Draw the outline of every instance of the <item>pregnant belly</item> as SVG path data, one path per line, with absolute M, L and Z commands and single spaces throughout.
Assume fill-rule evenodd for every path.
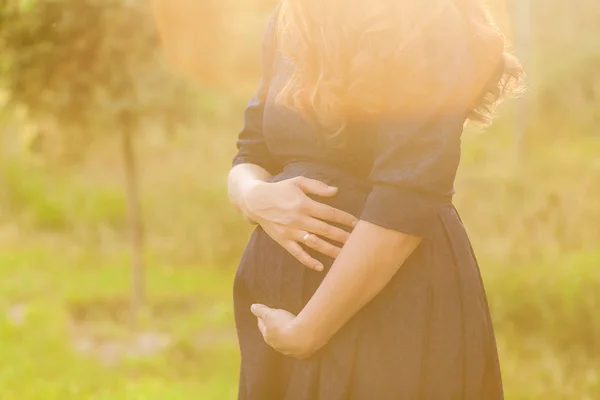
M 325 267 L 323 272 L 313 271 L 299 262 L 269 236 L 258 226 L 253 233 L 242 257 L 236 277 L 236 290 L 243 290 L 251 297 L 252 301 L 295 312 L 299 312 L 318 287 L 333 262 L 331 258 L 306 248 L 310 255 L 322 262 Z M 309 196 L 315 200 L 359 217 L 371 188 L 367 181 L 333 167 L 322 166 L 306 163 L 295 163 L 287 165 L 284 171 L 271 179 L 272 183 L 300 176 L 322 181 L 339 189 L 337 194 L 330 198 Z

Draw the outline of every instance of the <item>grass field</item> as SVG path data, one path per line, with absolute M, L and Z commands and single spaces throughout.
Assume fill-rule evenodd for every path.
M 0 367 L 0 391 L 2 399 L 111 399 L 234 399 L 237 364 L 236 343 L 233 329 L 229 291 L 230 272 L 211 269 L 187 268 L 152 265 L 148 272 L 148 290 L 152 299 L 135 329 L 131 328 L 127 311 L 129 272 L 125 257 L 103 257 L 97 254 L 69 254 L 60 249 L 23 247 L 1 252 L 0 259 L 2 278 L 0 285 L 2 317 L 0 323 L 1 362 Z

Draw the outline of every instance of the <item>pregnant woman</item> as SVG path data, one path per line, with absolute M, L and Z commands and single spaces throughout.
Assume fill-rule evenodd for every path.
M 467 120 L 489 123 L 494 106 L 519 79 L 522 71 L 517 60 L 505 51 L 505 41 L 480 0 L 282 0 L 270 20 L 262 48 L 263 78 L 246 111 L 245 126 L 238 138 L 238 152 L 228 178 L 230 199 L 249 221 L 257 225 L 243 255 L 234 283 L 235 315 L 242 357 L 239 396 L 243 400 L 347 400 L 450 399 L 494 400 L 503 398 L 500 369 L 493 329 L 480 272 L 464 227 L 452 203 L 454 181 L 461 152 L 461 133 Z

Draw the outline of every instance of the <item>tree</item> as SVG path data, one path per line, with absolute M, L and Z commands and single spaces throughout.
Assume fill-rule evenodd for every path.
M 28 118 L 41 125 L 50 124 L 61 128 L 51 133 L 59 137 L 65 154 L 79 154 L 93 146 L 94 140 L 117 134 L 121 136 L 122 150 L 126 179 L 125 183 L 132 251 L 132 316 L 137 315 L 145 300 L 143 249 L 143 231 L 138 179 L 138 170 L 134 145 L 143 123 L 151 122 L 153 126 L 161 126 L 165 133 L 191 121 L 194 114 L 192 94 L 186 85 L 172 77 L 161 63 L 157 36 L 149 8 L 140 3 L 121 0 L 46 0 L 38 2 L 24 2 L 20 0 L 0 0 L 0 50 L 4 54 L 0 66 L 11 104 L 26 109 Z

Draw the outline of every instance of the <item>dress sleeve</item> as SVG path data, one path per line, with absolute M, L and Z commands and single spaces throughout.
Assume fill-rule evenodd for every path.
M 383 227 L 428 239 L 440 206 L 447 202 L 453 193 L 453 185 L 460 158 L 460 139 L 464 118 L 457 116 L 448 116 L 432 121 L 383 122 L 379 128 L 375 152 L 376 158 L 369 178 L 373 185 L 362 213 L 361 219 Z
M 449 63 L 444 73 L 447 74 L 432 100 L 427 106 L 427 110 L 408 115 L 401 115 L 378 121 L 373 129 L 377 136 L 374 148 L 374 162 L 369 176 L 372 187 L 360 219 L 383 227 L 426 239 L 431 237 L 436 224 L 440 207 L 451 200 L 455 178 L 460 159 L 463 127 L 469 112 L 468 100 L 460 94 L 469 82 L 470 75 L 466 67 L 466 59 L 461 58 Z
M 269 21 L 268 27 L 263 39 L 261 51 L 262 76 L 257 90 L 246 107 L 244 119 L 244 126 L 238 136 L 237 143 L 237 153 L 233 160 L 233 166 L 246 163 L 258 165 L 272 174 L 278 173 L 281 168 L 277 161 L 271 153 L 268 147 L 263 134 L 263 115 L 269 89 L 272 72 L 275 53 L 275 28 L 277 9 Z

